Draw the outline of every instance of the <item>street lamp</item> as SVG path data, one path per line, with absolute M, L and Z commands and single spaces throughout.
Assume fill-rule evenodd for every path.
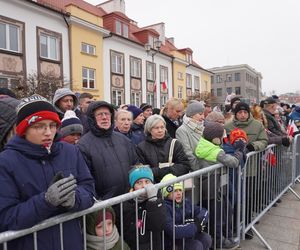
M 152 62 L 154 62 L 154 57 L 159 51 L 161 47 L 162 43 L 160 40 L 156 40 L 155 42 L 154 40 L 153 49 L 151 45 L 152 44 L 146 43 L 144 46 L 148 56 L 152 56 Z

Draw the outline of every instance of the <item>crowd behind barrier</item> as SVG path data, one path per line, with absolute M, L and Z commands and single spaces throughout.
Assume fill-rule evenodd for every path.
M 209 217 L 207 225 L 204 230 L 211 235 L 213 249 L 222 248 L 222 242 L 218 245 L 218 237 L 232 238 L 238 242 L 245 239 L 245 235 L 249 230 L 253 230 L 255 234 L 259 237 L 268 249 L 272 249 L 255 228 L 255 223 L 259 221 L 275 203 L 286 191 L 290 190 L 299 198 L 292 188 L 295 182 L 299 181 L 300 173 L 300 162 L 299 158 L 300 144 L 300 135 L 296 135 L 294 139 L 293 144 L 287 149 L 281 146 L 269 145 L 264 151 L 248 153 L 245 165 L 242 169 L 240 167 L 231 173 L 228 168 L 218 164 L 199 170 L 190 173 L 162 183 L 154 184 L 159 190 L 182 181 L 192 180 L 192 184 L 185 188 L 184 199 L 189 198 L 194 206 L 195 193 L 199 194 L 200 207 L 205 207 L 208 211 Z M 106 209 L 112 206 L 119 211 L 120 217 L 120 236 L 122 249 L 124 249 L 124 232 L 129 228 L 123 228 L 123 203 L 130 200 L 135 200 L 137 210 L 139 196 L 146 193 L 146 189 L 142 189 L 106 200 L 96 202 L 91 208 L 75 213 L 68 213 L 53 217 L 42 222 L 30 228 L 17 231 L 9 231 L 0 233 L 0 243 L 4 250 L 9 249 L 10 241 L 28 235 L 32 235 L 34 244 L 31 249 L 38 249 L 37 235 L 42 230 L 59 224 L 60 229 L 60 239 L 61 249 L 63 249 L 63 223 L 78 218 L 81 222 L 83 232 L 86 232 L 86 215 L 96 211 Z M 200 183 L 200 192 L 195 192 L 194 187 L 194 183 L 197 179 Z M 86 233 L 84 233 L 84 246 L 86 250 Z M 164 242 L 165 236 L 164 231 L 161 236 Z M 174 201 L 173 202 L 173 214 L 175 210 Z M 105 242 L 103 249 L 107 249 Z M 208 197 L 216 197 L 211 200 Z M 183 247 L 185 244 L 185 240 L 183 240 Z M 173 235 L 176 233 L 174 228 Z

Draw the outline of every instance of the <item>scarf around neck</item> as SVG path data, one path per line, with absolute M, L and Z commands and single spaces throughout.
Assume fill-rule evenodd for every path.
M 194 121 L 190 118 L 185 115 L 184 115 L 183 119 L 183 123 L 187 125 L 191 130 L 202 135 L 204 128 L 204 123 L 202 122 L 196 122 Z
M 94 250 L 104 249 L 104 247 L 106 242 L 106 249 L 111 249 L 115 246 L 119 239 L 119 234 L 117 229 L 115 225 L 114 225 L 112 233 L 110 236 L 106 236 L 106 240 L 104 243 L 104 236 L 101 237 L 93 235 L 88 234 L 86 235 L 87 241 L 87 248 Z

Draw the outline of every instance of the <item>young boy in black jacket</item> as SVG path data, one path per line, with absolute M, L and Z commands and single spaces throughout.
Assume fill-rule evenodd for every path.
M 141 196 L 136 199 L 128 201 L 124 203 L 123 215 L 124 221 L 123 225 L 124 229 L 124 239 L 131 249 L 137 249 L 137 244 L 140 250 L 147 250 L 151 249 L 151 239 L 152 241 L 152 249 L 158 250 L 162 249 L 162 233 L 165 223 L 165 208 L 161 198 L 157 197 L 157 189 L 153 183 L 154 179 L 152 171 L 150 167 L 146 165 L 136 166 L 129 172 L 129 182 L 131 187 L 131 191 L 135 191 L 144 188 L 147 190 L 146 194 Z M 138 210 L 137 212 L 138 218 L 136 218 L 136 201 Z M 136 238 L 138 232 L 138 244 Z

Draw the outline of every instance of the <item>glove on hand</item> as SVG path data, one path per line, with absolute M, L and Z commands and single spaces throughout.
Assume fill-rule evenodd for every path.
M 253 145 L 249 143 L 250 144 L 247 144 L 246 148 L 248 151 L 249 152 L 255 151 L 255 149 Z
M 282 137 L 282 145 L 286 147 L 289 147 L 290 145 L 290 141 L 288 137 L 284 137 L 283 139 Z
M 158 190 L 157 189 L 153 183 L 149 183 L 151 184 L 147 184 L 144 188 L 146 189 L 147 195 L 148 200 L 152 201 L 156 201 L 157 199 L 157 194 Z
M 45 194 L 45 200 L 49 203 L 54 206 L 58 206 L 65 202 L 70 198 L 68 194 L 76 189 L 76 180 L 72 174 L 68 177 L 62 179 L 56 182 L 49 186 L 49 187 Z
M 234 152 L 234 156 L 238 159 L 240 163 L 243 162 L 244 158 L 244 156 L 243 152 L 239 151 L 241 150 L 237 150 Z
M 236 149 L 237 149 L 241 151 L 244 151 L 246 147 L 246 142 L 245 142 L 242 140 L 237 140 L 231 145 Z
M 60 205 L 64 207 L 66 207 L 64 208 L 70 209 L 74 207 L 75 203 L 75 196 L 76 192 L 75 191 L 71 191 L 71 192 L 64 197 L 67 198 L 67 200 Z
M 202 220 L 196 217 L 194 218 L 194 222 L 197 227 L 197 232 L 199 233 L 203 232 L 205 228 L 204 219 Z

